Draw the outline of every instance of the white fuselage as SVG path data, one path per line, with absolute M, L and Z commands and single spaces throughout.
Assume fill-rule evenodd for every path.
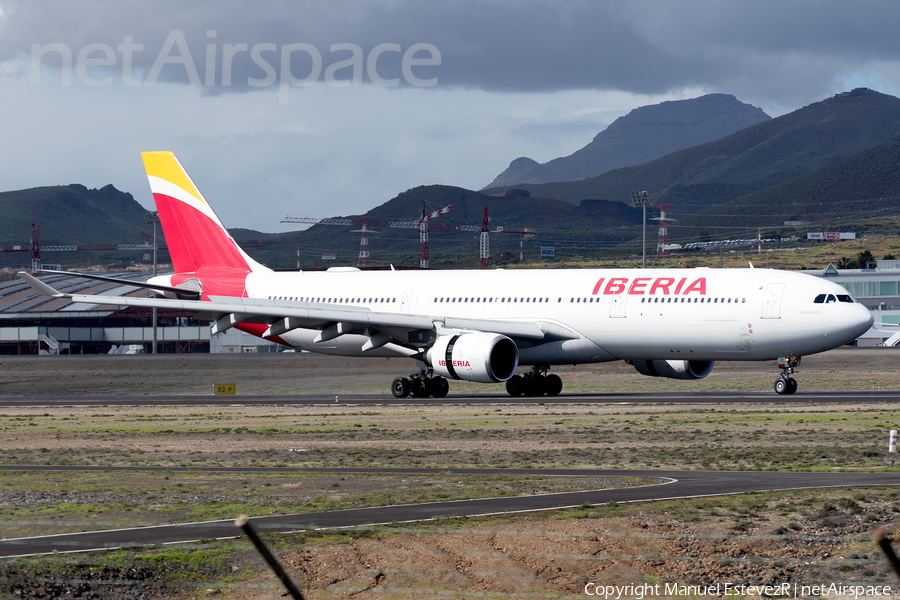
M 867 308 L 852 300 L 844 288 L 826 280 L 800 273 L 763 269 L 698 269 L 415 271 L 361 271 L 346 269 L 324 272 L 254 273 L 247 276 L 247 294 L 252 298 L 271 299 L 286 306 L 326 306 L 426 316 L 439 323 L 446 318 L 513 321 L 539 324 L 546 332 L 558 328 L 575 336 L 542 343 L 519 343 L 520 364 L 572 364 L 623 359 L 766 360 L 789 355 L 807 355 L 847 344 L 869 329 L 873 320 Z M 364 335 L 344 335 L 330 341 L 315 343 L 316 330 L 296 329 L 280 336 L 285 343 L 314 352 L 352 356 L 399 356 L 390 346 L 363 353 Z M 490 331 L 490 325 L 474 330 Z M 831 299 L 815 303 L 816 297 Z

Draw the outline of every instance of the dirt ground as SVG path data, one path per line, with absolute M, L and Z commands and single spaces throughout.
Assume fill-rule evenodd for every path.
M 224 399 L 210 406 L 103 407 L 102 395 L 212 394 L 214 384 L 234 382 L 240 395 L 387 393 L 390 378 L 411 372 L 412 361 L 323 357 L 307 354 L 247 355 L 0 357 L 0 396 L 101 396 L 98 406 L 4 407 L 0 416 L 0 463 L 176 465 L 443 466 L 617 466 L 633 468 L 819 468 L 880 466 L 881 429 L 891 424 L 892 407 L 875 403 L 832 406 L 804 403 L 789 406 L 760 403 L 721 405 L 517 405 L 501 395 L 496 404 L 467 407 L 453 402 L 453 393 L 502 392 L 502 388 L 453 382 L 450 396 L 427 407 L 362 407 L 329 403 L 305 407 L 231 405 Z M 272 537 L 278 556 L 309 598 L 586 598 L 601 585 L 662 586 L 646 594 L 626 590 L 602 597 L 774 597 L 780 594 L 758 586 L 797 585 L 782 597 L 900 597 L 896 593 L 814 592 L 812 585 L 900 586 L 867 536 L 879 525 L 894 532 L 900 508 L 900 491 L 884 490 L 835 490 L 752 495 L 623 506 L 588 507 L 555 513 L 469 519 L 383 529 Z M 183 565 L 124 550 L 113 567 L 103 555 L 79 555 L 47 574 L 48 562 L 0 564 L 0 597 L 185 598 L 282 598 L 283 590 L 251 550 L 204 543 L 228 556 L 221 564 L 209 558 L 206 578 L 177 579 Z M 139 520 L 150 516 L 141 506 L 173 505 L 184 511 L 202 508 L 228 490 L 166 474 L 166 482 L 105 484 L 77 482 L 55 473 L 2 478 L 0 505 L 8 512 L 44 506 L 70 510 L 119 502 Z M 680 382 L 643 377 L 623 363 L 558 368 L 568 391 L 625 392 L 666 390 L 725 390 L 769 392 L 777 371 L 772 363 L 721 363 L 705 381 Z M 893 349 L 839 350 L 803 359 L 799 389 L 897 389 L 900 383 L 900 355 Z M 270 503 L 288 502 L 292 489 L 307 498 L 356 500 L 353 478 L 320 477 L 318 490 L 275 480 L 258 488 Z M 704 593 L 697 585 L 746 586 L 740 593 Z M 61 517 L 30 512 L 41 533 Z M 436 485 L 465 493 L 464 486 L 449 480 Z M 253 503 L 253 481 L 240 500 Z M 377 490 L 395 491 L 386 479 Z M 539 485 L 526 493 L 547 493 Z

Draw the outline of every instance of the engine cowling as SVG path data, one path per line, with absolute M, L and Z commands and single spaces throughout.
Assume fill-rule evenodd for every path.
M 709 375 L 715 365 L 714 361 L 667 360 L 635 360 L 631 362 L 636 370 L 643 375 L 658 377 L 662 377 L 685 380 L 701 379 Z
M 440 336 L 428 351 L 426 357 L 435 373 L 448 378 L 485 383 L 493 383 L 505 381 L 515 374 L 518 364 L 518 348 L 510 338 L 499 334 L 483 333 Z

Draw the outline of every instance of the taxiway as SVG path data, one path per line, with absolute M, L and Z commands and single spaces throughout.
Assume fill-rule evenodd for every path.
M 298 471 L 341 473 L 418 473 L 451 472 L 463 474 L 520 474 L 556 476 L 571 475 L 609 477 L 638 477 L 660 479 L 660 484 L 639 487 L 404 505 L 254 518 L 252 522 L 258 530 L 285 532 L 312 529 L 355 527 L 443 518 L 559 509 L 589 504 L 597 505 L 612 502 L 636 502 L 791 489 L 849 486 L 900 485 L 900 473 L 859 473 L 703 471 L 483 469 L 334 469 L 292 469 Z M 242 534 L 232 520 L 217 521 L 0 540 L 0 558 L 61 552 L 77 552 L 154 544 L 235 537 Z M 56 471 L 94 469 L 105 469 L 110 467 L 10 466 L 0 468 Z M 212 468 L 218 471 L 274 471 L 278 468 Z M 119 467 L 119 469 L 147 470 L 147 467 Z

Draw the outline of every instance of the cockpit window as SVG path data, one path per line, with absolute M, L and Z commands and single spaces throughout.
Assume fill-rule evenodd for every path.
M 855 302 L 851 296 L 847 294 L 819 294 L 814 298 L 814 303 L 818 304 L 827 303 L 841 302 L 848 303 L 853 303 Z

